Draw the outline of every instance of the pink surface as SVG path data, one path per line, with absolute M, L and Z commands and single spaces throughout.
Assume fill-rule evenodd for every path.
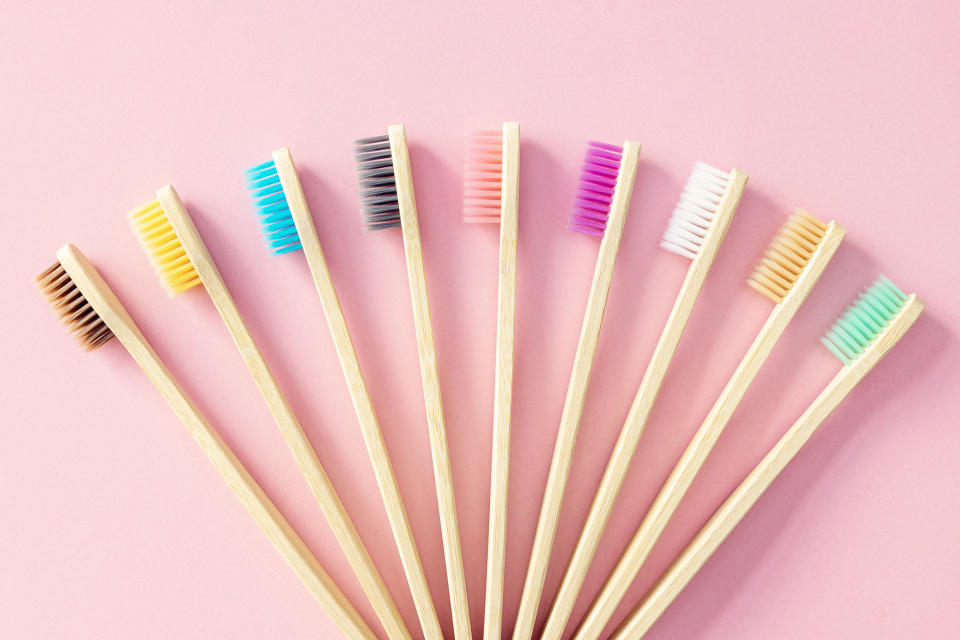
M 123 217 L 168 181 L 178 188 L 346 503 L 411 628 L 417 620 L 303 255 L 268 256 L 243 185 L 242 171 L 285 144 L 293 150 L 385 432 L 445 630 L 450 622 L 409 301 L 398 233 L 361 231 L 350 141 L 405 121 L 411 147 L 452 453 L 475 636 L 482 634 L 496 283 L 496 231 L 459 221 L 464 133 L 518 118 L 522 131 L 519 301 L 505 623 L 512 626 L 597 246 L 597 241 L 564 229 L 586 140 L 638 139 L 645 148 L 610 298 L 540 621 L 688 262 L 655 246 L 694 159 L 750 172 L 748 192 L 688 326 L 574 616 L 577 620 L 767 313 L 770 304 L 743 284 L 750 267 L 794 205 L 845 224 L 849 235 L 825 277 L 773 353 L 617 616 L 620 620 L 680 548 L 839 366 L 816 340 L 857 290 L 882 272 L 930 306 L 908 337 L 826 424 L 652 631 L 650 638 L 946 638 L 960 626 L 958 366 L 957 211 L 960 4 L 955 2 L 685 3 L 507 3 L 454 10 L 445 3 L 231 3 L 126 3 L 10 3 L 0 10 L 4 208 L 3 426 L 0 432 L 0 636 L 7 638 L 335 638 L 336 630 L 225 487 L 176 419 L 116 342 L 89 356 L 76 349 L 30 282 L 66 240 L 79 244 L 101 269 L 160 352 L 372 626 L 377 623 L 211 304 L 199 289 L 168 300 Z

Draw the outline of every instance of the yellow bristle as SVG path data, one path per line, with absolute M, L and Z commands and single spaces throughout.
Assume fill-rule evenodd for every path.
M 198 273 L 186 253 L 159 201 L 153 201 L 132 211 L 129 215 L 133 227 L 164 285 L 172 297 L 201 283 Z
M 776 303 L 781 302 L 797 280 L 813 254 L 817 246 L 823 238 L 827 228 L 826 224 L 803 211 L 797 210 L 778 232 L 748 280 L 749 285 Z

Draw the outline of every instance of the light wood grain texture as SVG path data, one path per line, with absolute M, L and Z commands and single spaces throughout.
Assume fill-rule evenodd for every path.
M 742 171 L 735 169 L 731 172 L 729 185 L 717 209 L 715 218 L 696 257 L 692 260 L 637 392 L 608 463 L 574 551 L 554 600 L 541 638 L 553 640 L 560 638 L 570 615 L 594 554 L 612 510 L 640 438 L 678 344 L 702 287 L 734 216 L 748 178 Z
M 718 206 L 714 220 L 698 252 L 692 261 L 648 366 L 609 460 L 572 560 L 564 580 L 570 586 L 559 593 L 554 607 L 557 623 L 553 625 L 554 633 L 566 623 L 596 547 L 614 504 L 674 353 L 701 289 L 734 216 L 748 179 L 747 174 L 734 168 L 730 173 L 729 184 Z M 615 587 L 608 582 L 576 633 L 578 638 L 597 637 L 605 624 L 606 606 L 613 597 Z
M 835 252 L 845 232 L 837 223 L 831 222 L 799 277 L 782 301 L 775 305 L 770 315 L 665 483 L 621 557 L 621 562 L 605 583 L 604 587 L 582 624 L 578 636 L 589 638 L 593 632 L 599 635 L 656 543 L 751 383 L 787 325 L 815 285 Z
M 58 260 L 84 297 L 134 359 L 177 415 L 227 484 L 311 593 L 316 598 L 347 637 L 356 639 L 373 640 L 375 636 L 296 533 L 166 368 L 114 293 L 78 248 L 68 244 L 57 251 Z
M 387 127 L 397 191 L 405 257 L 410 289 L 434 474 L 454 630 L 455 640 L 470 640 L 472 636 L 455 501 L 453 480 L 444 419 L 435 345 L 423 264 L 422 250 L 412 175 L 404 126 L 400 124 Z
M 827 417 L 867 374 L 903 336 L 924 309 L 924 303 L 915 295 L 911 295 L 903 308 L 884 331 L 855 362 L 842 368 L 809 407 L 721 506 L 658 580 L 613 636 L 614 640 L 637 640 L 643 636 L 710 557 Z
M 624 571 L 611 575 L 581 626 L 580 634 L 587 638 L 593 633 L 599 634 L 643 563 L 662 533 L 703 463 L 765 360 L 799 307 L 813 288 L 835 252 L 846 231 L 837 223 L 831 222 L 790 291 L 775 307 L 658 495 L 624 554 L 632 558 L 635 564 L 623 564 Z M 641 422 L 631 435 L 637 437 L 615 450 L 607 469 L 559 593 L 567 597 L 563 614 L 568 617 L 601 534 L 612 509 L 643 426 Z M 568 583 L 574 587 L 565 592 Z
M 321 464 L 303 429 L 282 393 L 245 324 L 234 301 L 182 202 L 172 186 L 167 185 L 156 192 L 163 210 L 238 348 L 283 436 L 291 450 L 298 465 L 384 628 L 391 639 L 406 639 L 410 636 L 397 609 L 346 510 Z
M 314 281 L 360 426 L 408 584 L 412 595 L 424 636 L 428 640 L 442 640 L 442 632 L 427 581 L 390 458 L 336 291 L 328 269 L 316 229 L 289 150 L 285 148 L 273 152 L 272 157 Z
M 501 633 L 508 489 L 514 355 L 519 178 L 519 123 L 505 122 L 502 131 L 501 200 L 495 384 L 492 438 L 492 450 L 484 625 L 484 640 L 500 640 Z
M 334 344 L 360 426 L 390 525 L 425 638 L 429 640 L 442 640 L 443 635 L 410 524 L 390 458 L 357 356 L 323 252 L 289 149 L 280 149 L 273 152 L 273 159 L 313 278 Z
M 617 254 L 632 194 L 641 147 L 638 142 L 626 141 L 623 148 L 617 180 L 603 237 L 601 243 L 556 440 L 514 631 L 512 640 L 527 640 L 531 638 L 549 562 L 585 399 L 598 338 Z

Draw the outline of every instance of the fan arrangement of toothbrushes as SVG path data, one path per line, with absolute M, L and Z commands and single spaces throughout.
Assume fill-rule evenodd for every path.
M 691 261 L 612 451 L 570 559 L 551 557 L 599 335 L 639 163 L 640 145 L 627 139 L 621 146 L 591 141 L 587 147 L 569 228 L 599 239 L 596 261 L 515 620 L 509 629 L 503 618 L 514 355 L 517 287 L 520 147 L 519 123 L 506 121 L 499 130 L 478 131 L 468 139 L 464 169 L 463 221 L 497 224 L 499 234 L 493 410 L 489 504 L 467 506 L 489 511 L 482 636 L 487 640 L 532 638 L 594 640 L 600 637 L 771 351 L 824 272 L 844 236 L 844 227 L 797 210 L 784 224 L 746 282 L 773 303 L 771 313 L 673 469 L 583 618 L 572 625 L 570 617 L 680 339 L 746 187 L 747 174 L 696 162 L 659 245 Z M 479 635 L 471 624 L 457 510 L 410 159 L 404 125 L 392 125 L 384 135 L 357 139 L 355 149 L 364 226 L 371 230 L 399 227 L 410 293 L 442 543 L 448 602 L 433 597 L 391 459 L 291 152 L 284 147 L 245 172 L 246 183 L 271 254 L 303 253 L 341 368 L 419 622 L 419 629 L 408 629 L 358 531 L 248 329 L 225 282 L 177 192 L 168 184 L 157 191 L 154 200 L 130 212 L 130 222 L 171 297 L 201 284 L 215 306 L 380 623 L 380 631 L 373 631 L 321 566 L 306 545 L 159 358 L 113 291 L 80 249 L 68 243 L 56 253 L 56 262 L 37 277 L 39 289 L 85 350 L 94 350 L 116 337 L 155 386 L 251 516 L 347 638 L 445 638 L 436 610 L 449 606 L 455 640 L 468 640 Z M 838 373 L 682 551 L 611 637 L 620 640 L 642 638 L 832 411 L 903 336 L 924 310 L 924 302 L 882 277 L 857 298 L 821 341 L 843 363 Z M 550 562 L 567 567 L 548 607 L 540 607 Z

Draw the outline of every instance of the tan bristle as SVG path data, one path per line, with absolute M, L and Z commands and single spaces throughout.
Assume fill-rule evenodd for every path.
M 132 211 L 129 215 L 133 227 L 164 285 L 171 295 L 176 295 L 201 283 L 199 276 L 184 249 L 159 201 L 153 201 Z
M 477 131 L 470 136 L 465 156 L 463 207 L 463 221 L 468 222 L 486 222 L 499 223 L 501 210 L 502 174 L 502 162 L 503 146 L 501 131 Z
M 748 280 L 749 285 L 776 303 L 781 302 L 797 280 L 824 236 L 827 228 L 826 224 L 803 211 L 797 210 L 780 229 Z
M 92 351 L 110 340 L 114 335 L 85 298 L 59 262 L 56 262 L 35 278 L 38 286 L 59 317 L 87 351 Z

